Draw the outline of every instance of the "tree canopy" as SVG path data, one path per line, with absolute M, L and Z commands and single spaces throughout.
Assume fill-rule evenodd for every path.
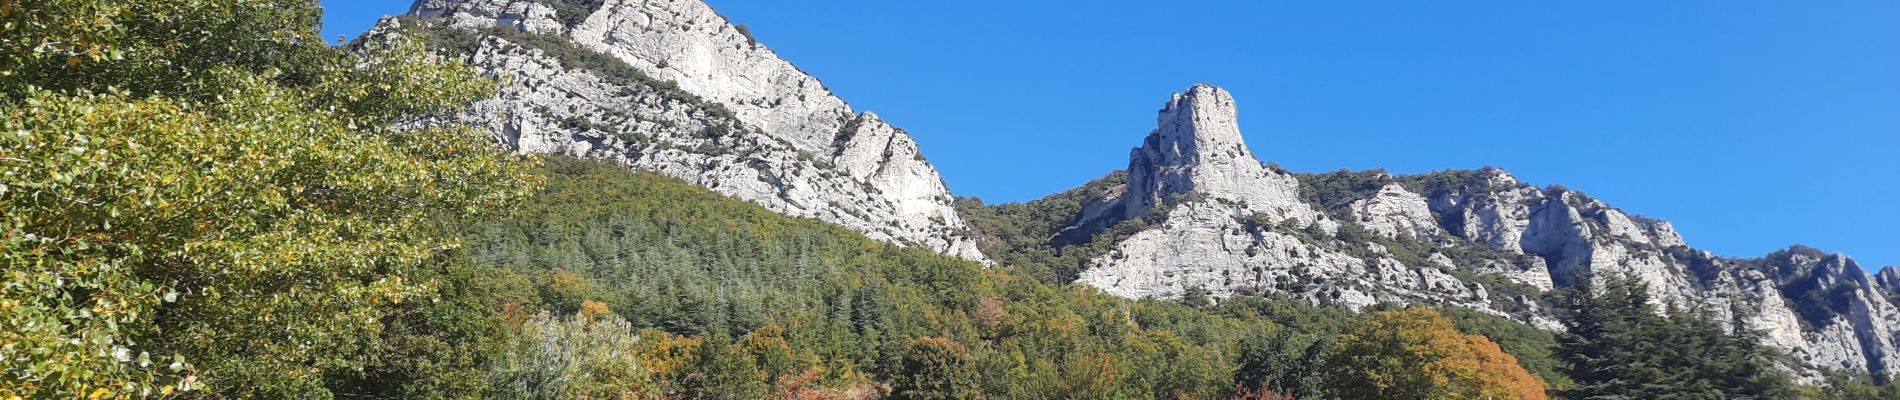
M 1378 312 L 1363 318 L 1358 327 L 1339 339 L 1325 365 L 1326 377 L 1323 384 L 1331 394 L 1344 398 L 1415 399 L 1503 399 L 1546 400 L 1545 384 L 1519 366 L 1515 357 L 1502 351 L 1499 346 L 1482 336 L 1461 333 L 1453 327 L 1451 320 L 1430 309 L 1414 307 L 1404 309 Z
M 0 369 L 0 397 L 123 397 L 190 391 L 240 396 L 301 397 L 326 395 L 324 375 L 357 369 L 376 357 L 381 319 L 403 301 L 429 301 L 435 283 L 413 279 L 411 272 L 455 241 L 430 227 L 441 213 L 479 213 L 519 199 L 532 185 L 521 160 L 500 154 L 478 131 L 455 127 L 397 129 L 398 124 L 462 108 L 494 87 L 465 67 L 436 62 L 416 45 L 399 43 L 354 51 L 327 46 L 315 38 L 318 9 L 310 1 L 138 1 L 56 0 L 0 3 L 6 22 L 0 34 L 0 170 L 0 230 L 8 285 L 0 286 L 0 341 L 8 344 Z
M 1705 313 L 1671 307 L 1658 310 L 1642 281 L 1620 276 L 1604 276 L 1567 291 L 1561 297 L 1565 332 L 1560 335 L 1557 353 L 1565 363 L 1564 371 L 1577 383 L 1562 394 L 1573 399 L 1788 399 L 1798 395 L 1790 376 L 1776 365 L 1782 356 L 1761 343 L 1761 335 L 1735 319 L 1726 327 Z

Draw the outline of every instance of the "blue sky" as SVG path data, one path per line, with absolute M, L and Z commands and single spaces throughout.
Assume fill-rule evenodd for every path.
M 1125 165 L 1127 153 L 1153 127 L 1154 113 L 1171 93 L 1201 81 L 1229 88 L 1239 100 L 1242 131 L 1258 156 L 1297 171 L 1379 168 L 1401 173 L 1495 165 L 1537 185 L 1564 183 L 1634 213 L 1672 220 L 1692 244 L 1730 256 L 1756 256 L 1797 242 L 1848 253 L 1872 269 L 1900 260 L 1900 51 L 1900 1 L 1682 1 L 1678 2 L 1336 1 L 1031 1 L 969 0 L 956 2 L 709 0 L 715 7 L 859 108 L 877 113 L 912 132 L 956 194 L 1016 202 L 1070 188 Z M 406 11 L 408 1 L 326 1 L 326 35 L 361 33 L 379 15 Z

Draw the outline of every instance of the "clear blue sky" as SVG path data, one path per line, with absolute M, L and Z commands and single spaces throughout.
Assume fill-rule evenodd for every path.
M 710 0 L 713 5 L 778 52 L 813 74 L 861 110 L 875 111 L 913 133 L 956 194 L 1018 202 L 1066 189 L 1126 165 L 1127 152 L 1153 127 L 1154 114 L 1170 93 L 1202 81 L 1228 87 L 1240 101 L 1242 129 L 1257 155 L 1297 171 L 1378 168 L 1400 173 L 1496 165 L 1535 185 L 1561 183 L 1634 213 L 1672 220 L 1692 244 L 1731 256 L 1756 256 L 1797 242 L 1848 253 L 1871 268 L 1900 262 L 1900 28 L 1900 1 L 1686 1 L 1677 2 L 1351 1 L 1074 1 L 971 0 L 958 2 Z M 326 1 L 330 36 L 360 32 L 378 15 L 405 12 L 409 2 Z

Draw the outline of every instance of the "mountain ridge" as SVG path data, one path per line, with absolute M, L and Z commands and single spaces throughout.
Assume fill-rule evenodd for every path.
M 1383 173 L 1295 174 L 1261 161 L 1243 141 L 1231 92 L 1200 83 L 1172 96 L 1158 113 L 1156 127 L 1131 154 L 1126 171 L 1064 193 L 1067 210 L 1039 241 L 1053 249 L 1084 246 L 1047 277 L 1085 284 L 1125 298 L 1177 298 L 1194 289 L 1220 297 L 1277 293 L 1356 309 L 1384 302 L 1462 307 L 1548 329 L 1560 328 L 1540 294 L 1602 275 L 1624 275 L 1648 284 L 1657 303 L 1704 306 L 1723 318 L 1738 314 L 1775 346 L 1798 356 L 1809 379 L 1826 367 L 1893 375 L 1900 310 L 1894 305 L 1900 273 L 1869 274 L 1848 257 L 1791 250 L 1756 259 L 1719 257 L 1690 247 L 1667 221 L 1634 215 L 1562 186 L 1535 188 L 1496 168 L 1398 176 Z M 605 1 L 419 0 L 410 19 L 386 19 L 376 30 L 388 36 L 414 29 L 472 35 L 453 53 L 493 76 L 512 77 L 500 96 L 463 115 L 462 121 L 494 128 L 502 145 L 521 151 L 599 159 L 674 176 L 790 215 L 813 217 L 850 227 L 871 237 L 977 260 L 1002 249 L 965 223 L 946 186 L 909 135 L 872 113 L 857 110 L 698 0 Z
M 1160 112 L 1157 128 L 1132 152 L 1123 189 L 1108 188 L 1073 219 L 1072 227 L 1106 227 L 1140 214 L 1101 212 L 1136 198 L 1132 204 L 1168 203 L 1165 219 L 1132 233 L 1080 265 L 1079 282 L 1120 296 L 1176 298 L 1191 290 L 1220 297 L 1274 292 L 1356 308 L 1383 302 L 1468 307 L 1548 329 L 1559 329 L 1555 316 L 1537 294 L 1605 275 L 1629 276 L 1647 285 L 1655 303 L 1705 309 L 1718 319 L 1741 318 L 1749 327 L 1765 331 L 1768 343 L 1795 356 L 1806 379 L 1818 379 L 1820 369 L 1848 369 L 1891 375 L 1900 315 L 1893 295 L 1900 273 L 1884 270 L 1876 277 L 1848 257 L 1798 245 L 1757 258 L 1722 257 L 1691 247 L 1668 221 L 1629 214 L 1602 201 L 1560 185 L 1538 188 L 1521 182 L 1504 170 L 1492 167 L 1397 176 L 1378 171 L 1290 174 L 1255 159 L 1241 140 L 1231 98 L 1209 85 L 1196 85 L 1174 95 Z M 1178 123 L 1183 99 L 1196 103 L 1193 124 Z M 1272 181 L 1282 174 L 1297 185 Z

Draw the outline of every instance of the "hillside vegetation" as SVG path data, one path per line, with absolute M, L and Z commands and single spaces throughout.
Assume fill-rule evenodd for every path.
M 1298 302 L 1257 298 L 1214 306 L 1118 299 L 1080 286 L 1050 285 L 1008 269 L 985 269 L 976 263 L 875 241 L 831 224 L 787 217 L 669 178 L 586 161 L 554 159 L 545 164 L 548 186 L 504 220 L 473 224 L 468 251 L 478 263 L 503 266 L 525 286 L 501 306 L 505 310 L 543 310 L 553 315 L 583 315 L 611 326 L 631 325 L 647 343 L 667 343 L 668 352 L 635 346 L 644 391 L 690 397 L 707 394 L 704 384 L 726 382 L 715 391 L 754 397 L 791 390 L 828 391 L 838 395 L 885 391 L 902 398 L 1087 398 L 1226 398 L 1238 384 L 1251 387 L 1272 381 L 1283 391 L 1319 391 L 1320 363 L 1335 339 L 1346 338 L 1356 318 L 1343 310 L 1316 308 Z M 1456 336 L 1448 319 L 1418 308 L 1396 323 Z M 1488 345 L 1501 375 L 1536 382 L 1493 344 Z M 545 335 L 549 330 L 534 321 L 556 322 L 561 317 L 511 318 L 520 335 Z M 699 346 L 737 346 L 732 360 L 704 359 Z M 719 377 L 708 363 L 731 363 L 739 377 Z

